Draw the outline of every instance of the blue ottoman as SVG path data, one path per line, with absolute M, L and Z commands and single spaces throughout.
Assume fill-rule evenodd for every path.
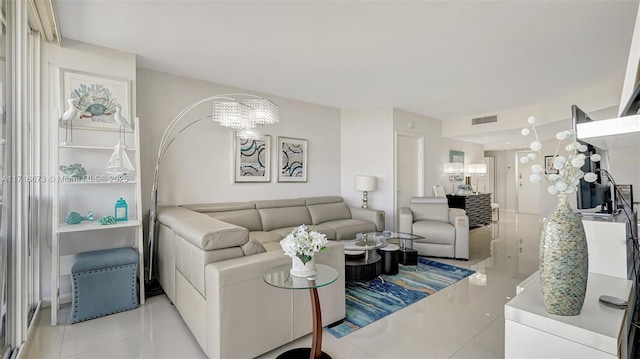
M 72 323 L 79 322 L 115 313 L 137 308 L 138 302 L 137 282 L 138 258 L 138 252 L 133 248 L 129 247 L 79 253 L 73 256 L 71 266 L 73 295 L 72 306 Z

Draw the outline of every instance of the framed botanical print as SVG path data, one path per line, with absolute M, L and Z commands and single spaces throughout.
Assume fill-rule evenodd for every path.
M 277 148 L 279 160 L 278 161 L 278 182 L 306 182 L 307 180 L 308 163 L 307 148 L 307 140 L 303 139 L 292 138 L 279 136 L 278 139 Z
M 271 136 L 267 135 L 263 135 L 255 139 L 246 139 L 235 136 L 234 154 L 235 160 L 234 162 L 235 182 L 271 182 L 270 172 L 271 162 L 270 156 L 271 150 Z
M 72 124 L 73 128 L 84 129 L 94 129 L 118 131 L 122 129 L 129 130 L 133 129 L 130 104 L 131 80 L 123 79 L 65 69 L 61 69 L 60 79 L 61 85 L 61 102 L 60 113 L 73 113 L 73 119 L 69 119 Z M 68 125 L 62 123 L 59 125 Z M 124 121 L 125 125 L 121 126 Z

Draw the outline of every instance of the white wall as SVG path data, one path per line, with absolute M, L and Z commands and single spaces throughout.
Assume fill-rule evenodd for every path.
M 454 136 L 466 134 L 472 134 L 520 128 L 526 125 L 526 119 L 530 116 L 536 116 L 539 125 L 549 124 L 569 117 L 571 105 L 576 104 L 583 110 L 589 113 L 614 106 L 618 106 L 622 81 L 622 74 L 620 74 L 578 91 L 551 100 L 537 105 L 505 110 L 451 119 L 443 120 L 443 136 Z M 498 122 L 485 124 L 478 126 L 471 125 L 471 119 L 491 115 L 498 115 Z
M 395 189 L 394 176 L 394 149 L 393 112 L 392 108 L 371 108 L 367 109 L 341 109 L 341 136 L 340 140 L 342 151 L 340 164 L 342 176 L 341 184 L 342 188 L 342 195 L 349 205 L 359 207 L 362 202 L 362 193 L 354 189 L 354 176 L 359 175 L 370 175 L 378 177 L 377 190 L 368 193 L 369 208 L 385 211 L 386 217 L 385 225 L 386 229 L 394 229 L 394 193 Z
M 384 210 L 386 214 L 386 228 L 391 230 L 395 229 L 395 157 L 395 132 L 412 134 L 424 137 L 424 192 L 426 196 L 432 196 L 432 186 L 438 183 L 450 186 L 450 182 L 442 172 L 443 164 L 449 161 L 449 150 L 465 151 L 465 163 L 482 163 L 484 146 L 456 140 L 442 138 L 442 121 L 393 108 L 370 108 L 366 109 L 345 109 L 341 110 L 342 146 L 342 196 L 352 205 L 360 205 L 362 194 L 353 189 L 353 176 L 360 174 L 378 176 L 378 190 L 369 193 L 369 207 Z
M 433 196 L 432 185 L 441 184 L 448 192 L 451 187 L 451 183 L 443 172 L 443 164 L 449 162 L 449 150 L 463 151 L 465 154 L 465 163 L 483 163 L 484 153 L 484 149 L 483 145 L 446 138 L 442 136 L 443 121 L 427 117 L 401 110 L 394 109 L 394 129 L 399 132 L 410 133 L 420 136 L 424 136 L 424 190 L 425 196 Z M 459 181 L 456 185 L 464 184 Z
M 41 175 L 60 175 L 59 169 L 51 168 L 52 157 L 57 149 L 57 140 L 50 137 L 55 126 L 57 126 L 59 117 L 64 110 L 60 98 L 60 69 L 62 68 L 127 79 L 132 81 L 131 97 L 131 112 L 135 117 L 136 60 L 134 55 L 75 41 L 64 39 L 62 47 L 43 42 L 43 47 L 41 53 L 41 68 L 42 72 L 41 83 L 41 141 L 39 145 L 41 161 Z M 47 184 L 41 186 L 40 210 L 41 216 L 47 220 L 40 223 L 41 293 L 42 298 L 50 298 L 51 239 L 51 195 L 50 188 Z M 80 248 L 84 251 L 98 249 L 104 245 L 104 235 L 99 233 L 91 233 L 95 237 L 99 237 L 96 241 L 86 242 L 86 234 L 74 234 L 66 235 L 65 240 L 61 242 L 60 251 L 61 255 L 73 252 Z M 111 232 L 112 237 L 105 237 L 115 246 L 128 244 L 130 236 L 124 232 L 116 232 L 115 238 Z M 61 278 L 60 294 L 62 298 L 68 296 L 70 292 L 70 280 L 68 276 Z M 110 196 L 102 197 L 97 195 L 91 200 L 104 203 L 115 203 L 115 199 Z
M 340 110 L 327 107 L 255 92 L 139 68 L 137 74 L 138 115 L 140 119 L 143 204 L 143 213 L 148 214 L 152 181 L 159 142 L 166 125 L 182 110 L 198 100 L 211 96 L 233 92 L 250 93 L 266 97 L 279 105 L 280 122 L 274 125 L 262 127 L 263 134 L 272 135 L 271 183 L 233 183 L 233 131 L 210 121 L 203 121 L 186 130 L 172 145 L 161 163 L 158 200 L 159 205 L 174 204 L 239 201 L 304 197 L 310 196 L 339 195 L 341 190 L 340 145 Z M 277 136 L 286 136 L 308 140 L 308 181 L 304 183 L 277 183 L 277 160 L 275 144 Z M 194 119 L 211 113 L 211 103 L 205 103 L 192 113 Z

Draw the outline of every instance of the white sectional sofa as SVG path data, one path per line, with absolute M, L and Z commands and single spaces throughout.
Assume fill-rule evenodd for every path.
M 328 236 L 328 250 L 319 252 L 315 257 L 316 263 L 330 266 L 339 271 L 339 278 L 335 283 L 319 289 L 322 312 L 323 326 L 343 319 L 345 315 L 344 268 L 344 249 L 338 240 L 355 238 L 355 233 L 384 230 L 384 212 L 359 208 L 349 208 L 339 196 L 234 203 L 201 204 L 163 207 L 158 210 L 157 276 L 163 288 L 206 354 L 211 358 L 252 358 L 312 332 L 311 304 L 308 291 L 294 291 L 275 288 L 263 282 L 263 274 L 276 267 L 289 264 L 291 259 L 285 256 L 278 241 L 302 223 Z

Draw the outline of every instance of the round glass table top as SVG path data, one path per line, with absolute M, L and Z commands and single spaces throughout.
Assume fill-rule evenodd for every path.
M 308 277 L 302 277 L 292 276 L 290 273 L 291 265 L 288 265 L 275 268 L 264 275 L 263 278 L 266 283 L 275 287 L 286 289 L 304 289 L 319 288 L 330 284 L 337 280 L 338 276 L 338 271 L 331 267 L 320 264 L 315 264 L 317 272 L 316 274 Z

